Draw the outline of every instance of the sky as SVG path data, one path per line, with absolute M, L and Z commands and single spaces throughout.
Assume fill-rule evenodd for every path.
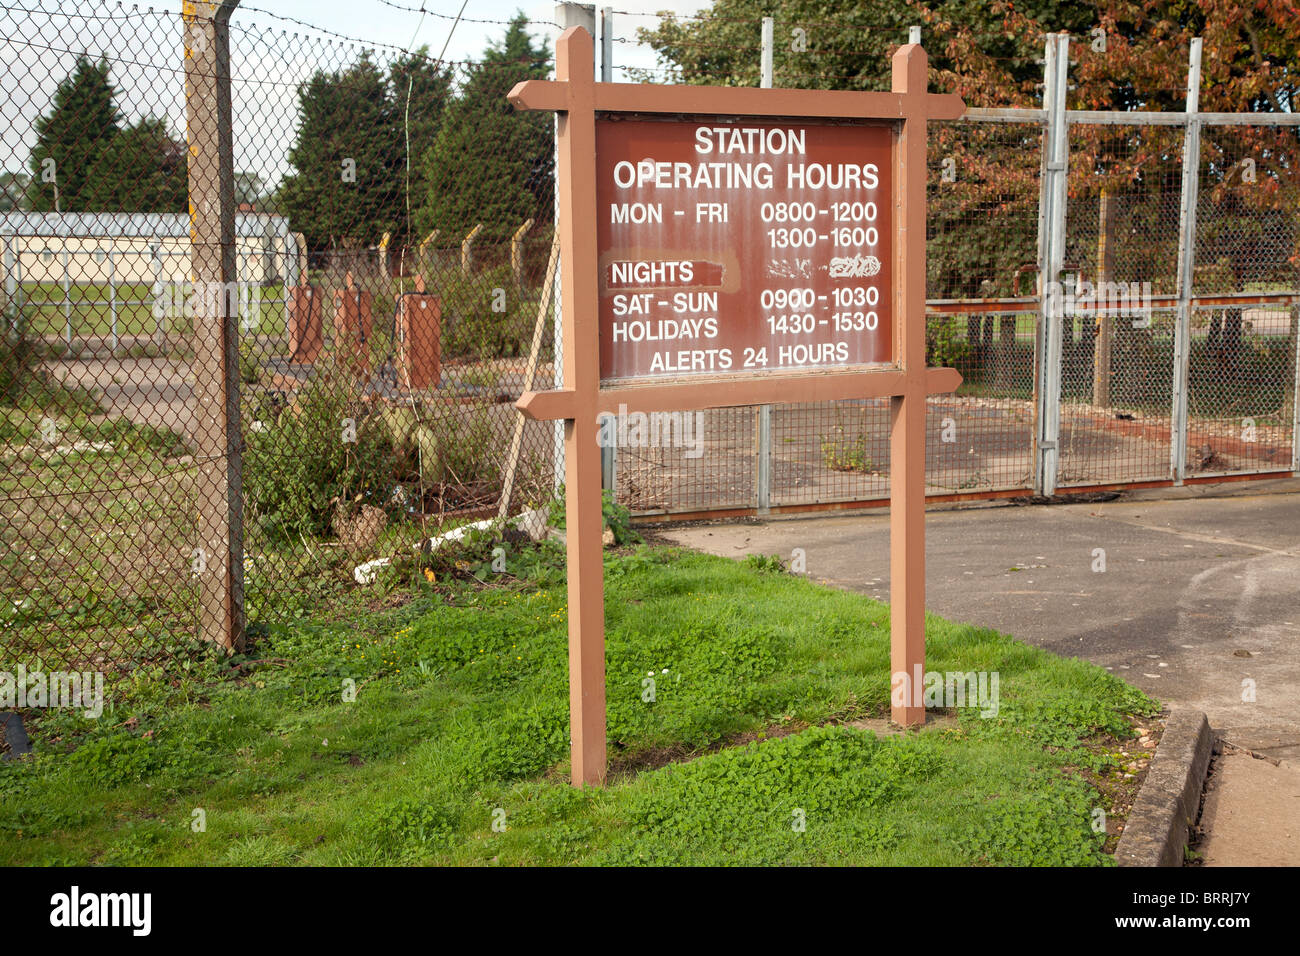
M 425 15 L 420 13 L 421 0 L 244 0 L 232 19 L 232 97 L 235 120 L 236 170 L 252 171 L 273 184 L 285 171 L 296 122 L 296 86 L 319 66 L 342 67 L 359 55 L 365 44 L 385 44 L 397 50 L 379 50 L 383 61 L 403 50 L 425 46 L 434 57 L 447 45 L 447 60 L 477 59 L 487 44 L 503 35 L 505 23 L 520 9 L 535 23 L 535 33 L 554 42 L 555 3 L 528 0 L 467 0 L 461 22 L 453 26 L 461 0 L 424 0 Z M 180 0 L 133 4 L 93 0 L 0 0 L 0 73 L 4 97 L 0 101 L 0 168 L 11 171 L 25 170 L 34 139 L 33 122 L 49 108 L 55 85 L 70 72 L 78 53 L 107 56 L 119 95 L 118 106 L 129 122 L 147 115 L 166 118 L 174 136 L 184 135 L 183 64 L 179 23 Z M 636 27 L 654 25 L 656 12 L 667 9 L 690 15 L 709 5 L 698 0 L 617 0 L 614 27 L 614 80 L 627 80 L 620 67 L 655 67 L 653 51 L 635 42 Z

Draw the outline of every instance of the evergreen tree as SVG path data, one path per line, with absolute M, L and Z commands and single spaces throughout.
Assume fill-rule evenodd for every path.
M 119 131 L 121 118 L 114 104 L 114 94 L 106 59 L 95 63 L 83 55 L 77 59 L 73 72 L 58 85 L 49 114 L 39 117 L 35 122 L 36 142 L 29 159 L 32 175 L 31 208 L 37 211 L 54 210 L 57 185 L 58 208 L 64 211 L 84 211 L 92 208 L 89 204 L 92 168 L 103 153 L 111 147 Z
M 169 135 L 165 121 L 152 118 L 145 118 L 119 131 L 110 143 L 102 149 L 90 167 L 86 190 L 87 208 L 99 211 L 157 213 L 182 213 L 187 211 L 188 191 L 186 146 Z
M 424 159 L 427 193 L 420 230 L 438 229 L 446 236 L 461 237 L 480 222 L 485 226 L 480 238 L 488 242 L 504 241 L 528 218 L 550 217 L 552 208 L 553 118 L 549 112 L 517 112 L 505 98 L 513 86 L 521 80 L 546 78 L 549 71 L 549 44 L 535 45 L 527 32 L 525 16 L 520 12 L 510 24 L 502 41 L 488 47 L 481 63 L 471 66 L 469 76 L 458 97 L 449 105 L 437 136 Z
M 406 202 L 408 142 L 409 146 L 409 197 L 413 219 L 419 210 L 427 193 L 423 156 L 437 136 L 446 104 L 451 95 L 451 69 L 440 66 L 428 56 L 428 50 L 424 47 L 412 54 L 399 59 L 390 66 L 390 93 L 393 109 L 396 181 L 401 192 L 396 217 L 398 227 L 395 233 L 404 237 L 407 230 Z
M 393 107 L 387 80 L 367 54 L 342 73 L 317 72 L 299 91 L 300 121 L 297 139 L 288 155 L 293 171 L 284 178 L 279 195 L 280 204 L 311 247 L 337 247 L 349 240 L 371 245 L 397 226 L 400 191 L 396 172 L 399 155 L 394 143 Z

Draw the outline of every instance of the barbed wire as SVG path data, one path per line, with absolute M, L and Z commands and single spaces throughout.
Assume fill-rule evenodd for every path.
M 446 20 L 456 20 L 454 16 L 437 12 L 422 4 L 418 7 L 414 7 L 391 0 L 377 0 L 378 3 L 396 10 L 413 13 L 423 14 Z M 517 21 L 482 18 L 462 17 L 460 22 L 500 25 L 510 25 Z M 526 19 L 522 21 L 525 25 L 534 25 L 549 26 L 560 30 L 560 25 L 554 21 Z
M 182 77 L 189 74 L 184 67 L 169 67 L 157 63 L 126 59 L 101 52 L 96 57 L 112 65 L 145 68 Z M 74 56 L 90 54 L 90 50 L 53 46 L 26 39 L 11 38 L 7 42 L 16 45 Z M 260 86 L 298 89 L 306 79 L 292 80 L 254 79 L 241 76 L 231 79 L 235 83 L 247 86 Z M 425 57 L 430 63 L 444 67 L 477 67 L 484 63 L 480 60 L 447 60 L 439 61 Z M 552 56 L 532 58 L 520 58 L 515 60 L 495 61 L 504 64 L 541 64 L 554 62 Z M 405 53 L 400 47 L 393 47 L 398 53 Z

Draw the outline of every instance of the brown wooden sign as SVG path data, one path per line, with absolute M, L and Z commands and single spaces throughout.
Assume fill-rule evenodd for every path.
M 962 380 L 953 369 L 925 368 L 926 118 L 954 119 L 965 111 L 958 96 L 927 94 L 927 58 L 919 45 L 903 46 L 893 57 L 893 92 L 839 92 L 594 83 L 591 34 L 573 27 L 557 41 L 557 80 L 521 82 L 508 96 L 516 108 L 557 111 L 564 388 L 523 394 L 516 406 L 530 419 L 565 421 L 572 783 L 603 784 L 606 768 L 603 572 L 599 417 L 622 409 L 646 413 L 770 403 L 889 397 L 891 404 L 891 672 L 909 676 L 924 671 L 924 492 L 926 394 L 954 391 Z M 894 694 L 892 720 L 907 727 L 925 722 L 919 694 Z

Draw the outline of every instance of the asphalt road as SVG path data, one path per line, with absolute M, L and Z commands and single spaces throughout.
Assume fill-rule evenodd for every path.
M 1213 727 L 1233 744 L 1292 763 L 1300 763 L 1300 493 L 1249 494 L 1247 483 L 1223 488 L 1224 498 L 1198 488 L 1193 498 L 1173 499 L 1153 493 L 1106 503 L 999 507 L 932 512 L 927 515 L 927 609 L 946 618 L 990 627 L 1065 656 L 1081 657 L 1107 668 L 1168 704 L 1194 706 L 1206 712 Z M 664 529 L 662 535 L 685 545 L 736 558 L 748 553 L 777 554 L 788 561 L 794 548 L 803 548 L 810 577 L 888 601 L 889 535 L 887 510 L 878 513 Z

